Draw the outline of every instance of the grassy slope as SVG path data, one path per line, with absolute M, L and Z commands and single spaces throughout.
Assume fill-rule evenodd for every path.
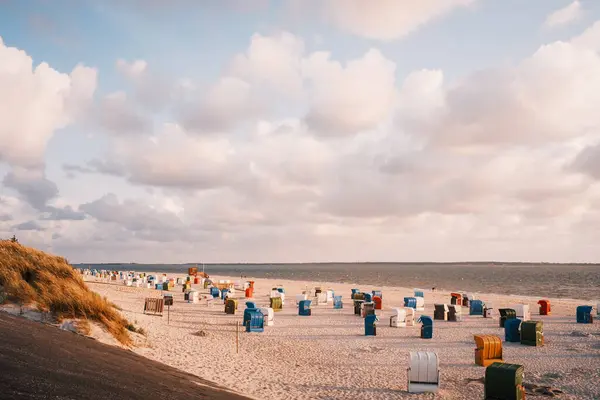
M 70 266 L 65 258 L 47 254 L 41 251 L 8 241 L 0 240 L 0 284 L 7 296 L 8 301 L 36 305 L 40 311 L 52 312 L 59 321 L 66 318 L 81 318 L 101 323 L 121 343 L 127 345 L 131 344 L 131 339 L 127 330 L 128 321 L 121 316 L 111 303 L 97 294 L 89 290 L 78 273 Z

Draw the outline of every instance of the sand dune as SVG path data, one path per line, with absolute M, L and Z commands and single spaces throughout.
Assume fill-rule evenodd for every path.
M 256 279 L 255 300 L 259 306 L 267 306 L 270 288 L 280 283 L 286 288 L 287 300 L 283 310 L 275 314 L 275 326 L 265 328 L 265 333 L 240 333 L 240 350 L 236 355 L 236 320 L 241 323 L 244 305 L 242 298 L 237 315 L 225 315 L 221 300 L 212 307 L 184 302 L 180 287 L 173 291 L 175 298 L 168 326 L 166 312 L 163 317 L 143 315 L 143 298 L 161 294 L 154 290 L 88 282 L 91 288 L 123 308 L 124 316 L 147 331 L 147 345 L 133 349 L 137 353 L 207 379 L 258 399 L 383 399 L 432 398 L 431 394 L 414 395 L 407 393 L 406 373 L 408 352 L 419 350 L 436 351 L 440 357 L 441 385 L 437 398 L 452 399 L 483 399 L 483 384 L 469 381 L 484 377 L 484 368 L 474 364 L 474 347 L 473 334 L 495 334 L 504 339 L 504 330 L 498 327 L 498 320 L 466 315 L 463 322 L 434 321 L 434 336 L 432 340 L 419 339 L 419 326 L 404 328 L 389 328 L 390 306 L 403 306 L 403 296 L 412 296 L 412 289 L 392 287 L 358 287 L 364 290 L 383 289 L 384 310 L 377 327 L 377 337 L 364 337 L 364 319 L 353 315 L 349 284 Z M 571 399 L 591 399 L 600 397 L 600 329 L 598 324 L 575 324 L 575 307 L 586 301 L 552 299 L 552 316 L 538 316 L 537 298 L 478 294 L 480 298 L 497 308 L 520 302 L 529 303 L 533 318 L 544 321 L 545 347 L 532 347 L 503 342 L 505 362 L 524 364 L 526 382 L 556 387 L 566 392 L 558 398 Z M 331 305 L 313 307 L 313 316 L 298 317 L 293 296 L 314 285 L 330 288 L 343 295 L 344 309 L 335 311 Z M 426 311 L 417 313 L 433 316 L 433 303 L 449 303 L 449 293 L 425 291 Z M 239 290 L 236 296 L 244 298 Z M 201 330 L 206 336 L 197 336 Z

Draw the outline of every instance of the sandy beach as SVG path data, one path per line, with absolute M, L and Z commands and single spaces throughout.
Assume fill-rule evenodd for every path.
M 531 320 L 543 320 L 545 344 L 542 348 L 504 342 L 504 329 L 498 326 L 498 320 L 468 315 L 468 308 L 463 308 L 463 322 L 434 321 L 433 340 L 420 339 L 420 324 L 404 328 L 389 328 L 390 307 L 403 307 L 403 297 L 413 295 L 413 288 L 359 286 L 348 284 L 270 279 L 256 279 L 254 298 L 259 307 L 268 306 L 270 289 L 276 285 L 283 285 L 287 297 L 282 311 L 275 313 L 274 326 L 268 326 L 263 333 L 247 333 L 240 328 L 239 354 L 236 354 L 236 321 L 241 323 L 245 301 L 242 291 L 235 291 L 240 303 L 237 315 L 225 315 L 222 301 L 217 301 L 210 307 L 204 302 L 193 304 L 185 302 L 180 285 L 173 290 L 174 304 L 170 309 L 170 321 L 168 325 L 166 309 L 163 317 L 143 314 L 144 298 L 161 296 L 157 290 L 124 286 L 122 282 L 100 283 L 86 276 L 89 287 L 119 306 L 124 316 L 147 332 L 147 338 L 133 349 L 136 353 L 196 375 L 257 399 L 393 399 L 416 398 L 483 399 L 483 383 L 474 381 L 484 376 L 485 368 L 474 364 L 474 334 L 499 335 L 503 341 L 504 362 L 525 365 L 525 382 L 560 389 L 565 393 L 557 397 L 563 399 L 600 399 L 600 328 L 599 324 L 576 324 L 575 307 L 582 304 L 597 305 L 587 301 L 549 298 L 552 306 L 552 316 L 538 316 L 538 298 L 478 294 L 480 298 L 496 309 L 518 303 L 530 304 Z M 438 394 L 408 394 L 407 388 L 408 351 L 436 351 L 440 359 L 441 382 Z M 355 286 L 363 291 L 383 290 L 383 307 L 377 327 L 377 336 L 364 337 L 364 319 L 354 315 L 350 293 Z M 331 304 L 314 306 L 310 317 L 298 317 L 294 296 L 314 286 L 333 289 L 337 295 L 343 295 L 344 309 L 334 310 Z M 425 311 L 416 314 L 433 316 L 434 303 L 450 303 L 449 292 L 425 291 Z M 233 277 L 211 276 L 211 279 L 240 279 Z M 204 294 L 209 292 L 195 284 L 195 289 Z

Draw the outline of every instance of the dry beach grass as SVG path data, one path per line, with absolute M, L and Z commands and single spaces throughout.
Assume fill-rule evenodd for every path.
M 31 305 L 41 312 L 49 313 L 60 322 L 64 319 L 80 319 L 77 323 L 83 333 L 89 332 L 90 328 L 88 320 L 98 322 L 124 346 L 132 343 L 127 329 L 128 323 L 110 302 L 88 288 L 78 273 L 70 266 L 65 258 L 48 254 L 4 239 L 0 243 L 0 286 L 7 302 L 23 305 Z

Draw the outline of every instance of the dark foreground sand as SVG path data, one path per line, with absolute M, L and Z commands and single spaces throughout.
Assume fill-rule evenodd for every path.
M 247 398 L 227 391 L 213 383 L 165 365 L 140 356 L 132 352 L 107 345 L 79 335 L 3 313 L 0 313 L 0 399 L 51 399 L 55 400 L 112 399 L 171 399 L 175 400 L 192 399 L 221 399 L 242 400 Z

